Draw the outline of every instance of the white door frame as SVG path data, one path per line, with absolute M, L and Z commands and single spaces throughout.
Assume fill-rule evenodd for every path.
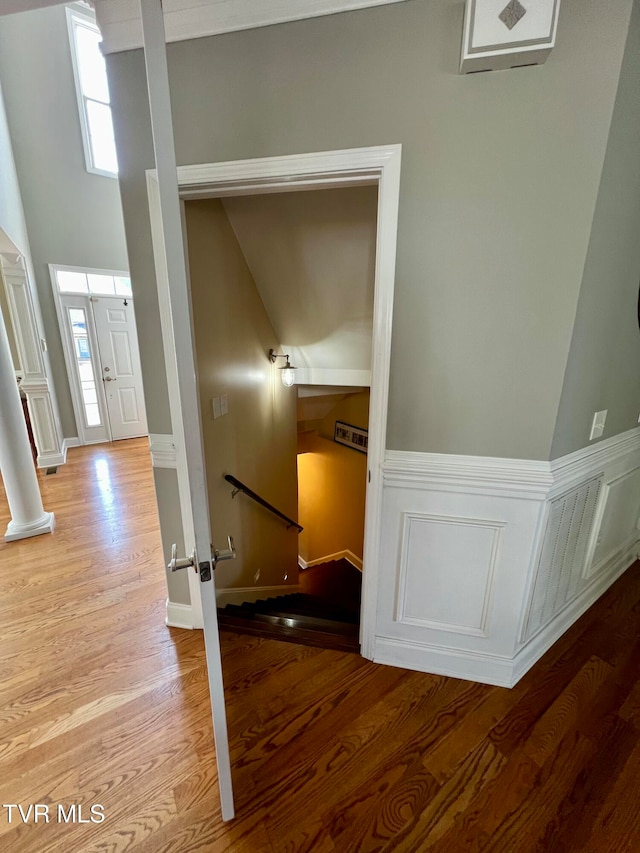
M 366 499 L 363 585 L 360 638 L 362 655 L 371 660 L 374 655 L 376 612 L 376 594 L 378 586 L 383 483 L 382 467 L 385 455 L 398 214 L 400 182 L 401 145 L 384 146 L 177 167 L 180 201 L 194 198 L 235 196 L 372 184 L 378 186 L 378 204 L 372 350 L 368 456 L 369 480 Z M 180 399 L 169 291 L 157 174 L 156 170 L 148 170 L 146 174 L 168 388 L 170 399 Z M 185 541 L 193 541 L 193 531 L 188 529 L 190 516 L 189 489 L 184 436 L 179 417 L 173 425 Z M 192 602 L 199 609 L 199 585 L 189 572 Z
M 95 362 L 100 368 L 99 351 L 95 323 L 90 297 L 92 293 L 59 293 L 56 271 L 74 272 L 86 274 L 94 274 L 130 278 L 129 271 L 72 266 L 57 264 L 48 265 L 55 307 L 61 339 L 66 370 L 78 436 L 78 443 L 82 445 L 110 442 L 113 438 L 108 414 L 105 390 L 102 381 L 102 369 L 95 374 L 96 386 L 101 416 L 103 420 L 106 437 L 101 439 L 92 438 L 86 428 L 83 402 L 75 365 L 75 355 L 67 326 L 65 312 L 61 299 L 66 296 L 76 297 L 84 303 L 88 326 L 87 331 L 90 338 L 92 353 L 95 357 Z M 131 301 L 135 305 L 134 296 L 127 296 Z M 109 294 L 102 294 L 105 298 Z

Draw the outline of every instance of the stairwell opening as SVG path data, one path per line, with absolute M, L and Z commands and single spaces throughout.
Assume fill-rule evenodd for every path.
M 358 651 L 367 481 L 366 439 L 368 427 L 377 224 L 377 184 L 363 186 L 191 200 L 185 201 L 185 218 L 208 493 L 214 544 L 233 535 L 238 559 L 219 565 L 216 575 L 220 627 L 346 650 Z M 285 388 L 267 355 L 270 348 L 289 353 L 297 374 L 294 388 Z M 302 524 L 301 534 L 260 503 L 231 488 L 224 475 L 233 475 L 283 515 Z M 343 424 L 354 429 L 355 439 L 349 444 Z

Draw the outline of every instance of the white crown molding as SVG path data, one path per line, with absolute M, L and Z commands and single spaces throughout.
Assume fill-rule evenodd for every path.
M 163 0 L 164 16 L 167 42 L 173 42 L 266 26 L 402 2 L 407 0 L 257 0 L 172 0 Z M 103 37 L 103 50 L 105 54 L 140 48 L 143 44 L 141 20 L 138 0 L 99 0 L 96 4 L 96 14 Z

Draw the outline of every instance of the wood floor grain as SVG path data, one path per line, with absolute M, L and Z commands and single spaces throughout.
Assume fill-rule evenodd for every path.
M 637 792 L 640 788 L 640 564 L 634 565 L 511 691 L 371 664 L 355 655 L 223 632 L 224 673 L 238 818 L 228 824 L 221 821 L 202 635 L 164 626 L 166 588 L 147 441 L 137 440 L 69 451 L 69 463 L 52 476 L 39 475 L 45 506 L 56 512 L 56 533 L 0 546 L 0 804 L 48 805 L 51 820 L 23 823 L 18 813 L 0 806 L 0 850 L 18 853 L 196 853 L 304 853 L 494 851 L 498 853 L 616 853 L 640 850 Z M 82 806 L 83 823 L 57 821 L 57 804 Z M 97 803 L 104 808 L 104 821 L 92 823 L 88 809 Z M 0 526 L 9 520 L 0 488 Z

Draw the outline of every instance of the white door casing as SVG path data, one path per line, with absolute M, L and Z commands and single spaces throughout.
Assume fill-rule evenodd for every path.
M 177 167 L 179 193 L 182 198 L 219 197 L 373 184 L 378 185 L 378 206 L 372 350 L 371 392 L 368 453 L 369 480 L 366 493 L 363 588 L 360 641 L 363 657 L 374 659 L 376 626 L 376 600 L 380 571 L 380 545 L 382 510 L 383 468 L 385 452 L 398 211 L 400 181 L 401 145 L 376 147 Z M 155 170 L 148 170 L 147 179 L 152 233 L 169 394 L 172 399 L 180 394 L 180 381 L 172 354 L 176 344 L 172 323 L 173 300 L 170 296 L 170 278 L 164 258 L 164 246 L 158 177 Z M 189 495 L 191 489 L 184 451 L 185 437 L 173 425 L 185 541 L 191 541 Z M 190 327 L 188 341 L 180 340 L 180 346 L 188 345 L 193 358 L 192 331 Z
M 98 343 L 101 374 L 112 439 L 117 440 L 147 435 L 147 427 L 139 352 L 133 302 L 132 298 L 92 296 L 91 300 Z

